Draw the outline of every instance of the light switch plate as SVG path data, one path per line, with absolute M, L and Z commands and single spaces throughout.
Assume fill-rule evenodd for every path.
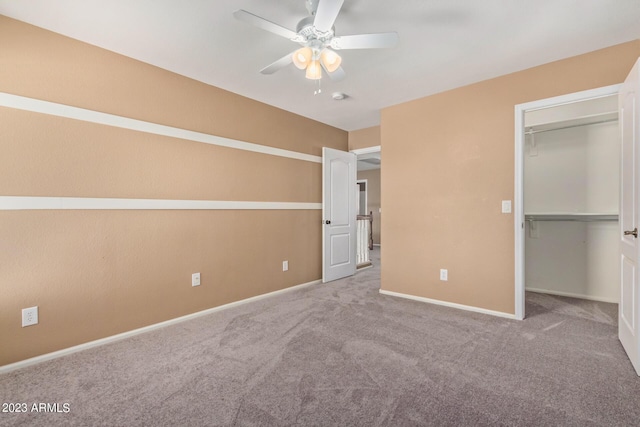
M 192 276 L 192 286 L 198 286 L 201 284 L 200 279 L 200 273 L 193 273 Z
M 446 269 L 440 269 L 440 280 L 443 281 L 448 281 L 448 270 Z
M 511 202 L 511 200 L 503 200 L 502 203 L 502 213 L 511 213 L 512 209 Z
M 284 262 L 283 260 L 282 267 L 282 271 L 288 271 L 289 265 L 288 267 L 288 262 L 286 259 Z

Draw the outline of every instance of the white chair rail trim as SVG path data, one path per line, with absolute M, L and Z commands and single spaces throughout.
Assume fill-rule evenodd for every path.
M 138 199 L 112 198 L 83 198 L 61 197 L 35 197 L 13 196 L 0 196 L 0 210 L 318 210 L 322 208 L 322 203 L 286 202 L 233 201 L 191 200 Z
M 164 125 L 144 121 L 51 102 L 0 92 L 0 106 L 84 121 L 104 125 L 182 139 L 214 145 L 277 156 L 317 163 L 322 163 L 322 157 L 298 152 L 241 141 Z

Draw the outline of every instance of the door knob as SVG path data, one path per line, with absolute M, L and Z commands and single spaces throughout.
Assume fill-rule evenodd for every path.
M 325 220 L 324 223 L 328 225 L 332 223 L 331 222 L 330 220 Z
M 633 229 L 635 230 L 629 231 L 624 231 L 624 235 L 633 235 L 635 239 L 636 238 L 638 237 L 638 231 L 637 227 Z

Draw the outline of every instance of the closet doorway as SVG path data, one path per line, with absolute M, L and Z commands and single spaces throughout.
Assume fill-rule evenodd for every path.
M 619 163 L 621 146 L 618 125 L 618 85 L 533 102 L 516 106 L 515 213 L 516 257 L 516 318 L 525 318 L 525 290 L 535 292 L 608 302 L 618 303 L 620 287 L 618 222 L 620 174 Z

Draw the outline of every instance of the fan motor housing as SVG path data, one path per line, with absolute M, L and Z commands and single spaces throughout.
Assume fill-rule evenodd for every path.
M 333 28 L 326 32 L 322 32 L 317 30 L 313 25 L 315 17 L 313 16 L 309 16 L 302 19 L 297 25 L 296 30 L 297 34 L 301 36 L 308 41 L 316 39 L 320 41 L 325 44 L 328 44 L 333 37 L 335 33 Z

